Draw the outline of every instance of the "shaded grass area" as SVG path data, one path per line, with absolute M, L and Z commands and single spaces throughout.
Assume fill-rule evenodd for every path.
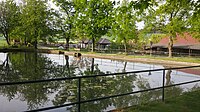
M 176 97 L 164 100 L 166 101 L 164 102 L 154 102 L 147 104 L 143 105 L 139 105 L 131 107 L 129 107 L 123 110 L 125 112 L 199 112 L 200 110 L 200 90 L 199 90 L 197 91 L 196 91 L 185 93 L 183 95 Z
M 5 39 L 0 39 L 0 47 L 4 47 L 7 46 L 7 43 Z
M 32 52 L 35 51 L 34 47 L 20 46 L 19 44 L 18 46 L 12 45 L 8 45 L 5 39 L 0 39 L 0 52 L 23 52 L 28 51 Z

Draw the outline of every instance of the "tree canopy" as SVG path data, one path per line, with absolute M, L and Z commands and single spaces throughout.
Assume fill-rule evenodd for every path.
M 192 5 L 190 5 L 194 3 L 193 2 L 192 0 L 181 0 L 183 1 L 175 0 L 166 0 L 168 1 L 163 1 L 157 2 L 157 3 L 156 7 L 154 7 L 148 10 L 145 17 L 148 17 L 144 19 L 146 23 L 145 27 L 148 32 L 154 32 L 158 31 L 162 33 L 167 35 L 169 38 L 168 49 L 169 53 L 169 57 L 172 57 L 172 50 L 173 44 L 177 34 L 181 34 L 187 31 L 190 32 L 189 27 L 196 27 L 196 25 L 189 25 L 188 23 L 191 17 L 191 13 L 195 12 L 192 10 L 194 9 Z M 194 23 L 193 21 L 192 23 Z
M 19 21 L 19 17 L 18 19 L 19 13 L 19 8 L 14 1 L 15 0 L 7 0 L 6 2 L 2 1 L 0 3 L 0 31 L 6 39 L 6 40 L 9 46 L 10 44 L 10 37 L 12 33 L 18 25 Z
M 148 34 L 152 34 L 158 32 L 169 37 L 169 46 L 168 44 L 169 57 L 173 56 L 172 55 L 173 42 L 175 39 L 176 35 L 185 32 L 190 32 L 199 36 L 200 29 L 199 20 L 199 2 L 195 0 L 181 0 L 183 1 L 175 0 L 139 0 L 135 1 L 129 0 L 120 0 L 122 1 L 111 0 L 52 0 L 58 9 L 53 9 L 48 0 L 22 0 L 18 3 L 13 0 L 9 0 L 5 1 L 0 1 L 0 33 L 6 38 L 8 45 L 13 44 L 13 40 L 19 41 L 21 45 L 26 45 L 29 43 L 33 45 L 37 48 L 38 41 L 54 40 L 57 38 L 66 40 L 66 49 L 69 49 L 69 40 L 75 40 L 79 41 L 85 39 L 92 41 L 92 52 L 95 48 L 95 44 L 102 36 L 107 35 L 113 37 L 114 42 L 117 42 L 124 45 L 125 51 L 126 53 L 129 41 L 133 42 L 138 45 L 142 44 L 151 37 L 146 38 Z M 137 29 L 136 23 L 142 21 L 145 25 L 141 31 Z
M 133 40 L 137 40 L 136 29 L 136 17 L 135 13 L 133 9 L 127 1 L 123 1 L 122 5 L 118 7 L 115 9 L 114 20 L 112 30 L 112 35 L 114 35 L 114 39 L 119 43 L 123 43 L 124 44 L 125 52 L 127 52 L 127 45 L 128 41 L 132 39 Z
M 91 1 L 86 1 L 84 2 L 80 1 L 81 7 L 81 8 L 78 13 L 78 19 L 77 24 L 79 28 L 80 26 L 82 30 L 80 31 L 84 34 L 81 35 L 84 35 L 88 37 L 90 39 L 92 39 L 92 51 L 94 51 L 95 47 L 95 41 L 96 41 L 102 36 L 106 34 L 108 34 L 107 33 L 111 27 L 112 19 L 113 4 L 111 1 L 107 0 L 101 0 L 95 1 L 97 0 L 89 0 Z

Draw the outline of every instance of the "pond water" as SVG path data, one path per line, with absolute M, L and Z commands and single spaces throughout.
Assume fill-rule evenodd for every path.
M 10 53 L 0 53 L 0 82 L 14 82 L 34 80 L 52 79 L 53 78 L 70 77 L 111 73 L 135 71 L 152 69 L 165 68 L 165 66 L 131 62 L 111 60 L 107 59 L 90 58 L 86 57 L 77 58 L 70 56 L 55 54 L 33 53 L 20 52 L 16 53 L 8 52 Z M 30 110 L 41 108 L 61 105 L 77 101 L 77 86 L 78 84 L 77 80 L 66 80 L 62 81 L 57 81 L 29 84 L 14 85 L 4 86 L 0 86 L 0 112 L 14 112 Z M 119 94 L 162 86 L 162 71 L 158 71 L 156 72 L 151 72 L 132 74 L 128 74 L 117 76 L 99 77 L 82 79 L 81 86 L 81 100 L 86 100 Z M 118 97 L 86 103 L 81 104 L 81 112 L 85 112 L 108 111 L 117 108 L 127 107 L 128 106 L 147 102 L 148 101 L 160 99 L 162 94 L 161 90 L 156 90 L 137 94 Z M 200 71 L 199 68 L 194 70 L 188 69 L 166 71 L 166 78 L 165 85 L 173 84 L 200 79 Z M 166 98 L 178 95 L 185 91 L 195 90 L 199 88 L 200 83 L 194 83 L 185 85 L 168 88 L 165 90 Z M 66 112 L 73 112 L 77 111 L 77 105 L 64 107 L 58 109 L 48 110 L 52 112 Z

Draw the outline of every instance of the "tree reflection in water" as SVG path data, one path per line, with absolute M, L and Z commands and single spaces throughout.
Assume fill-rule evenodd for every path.
M 96 75 L 110 73 L 113 71 L 104 71 L 100 70 L 99 65 L 96 63 L 94 58 L 75 58 L 70 62 L 69 56 L 65 55 L 66 65 L 60 65 L 54 62 L 48 58 L 44 55 L 35 53 L 26 53 L 7 53 L 7 56 L 0 66 L 0 82 L 7 82 L 24 81 L 33 80 L 48 79 L 62 77 L 71 77 L 79 75 Z M 13 99 L 20 99 L 20 101 L 27 102 L 28 108 L 30 110 L 43 107 L 43 106 L 53 102 L 53 105 L 60 105 L 68 103 L 77 101 L 77 80 L 66 80 L 64 81 L 58 81 L 34 84 L 26 84 L 14 86 L 0 86 L 0 95 L 5 96 L 10 101 Z M 89 78 L 81 79 L 81 100 L 86 100 L 108 96 L 126 93 L 138 90 L 148 89 L 152 88 L 148 80 L 135 74 L 126 74 L 122 75 L 116 76 L 101 77 Z M 145 103 L 149 101 L 156 100 L 160 99 L 162 94 L 160 90 L 156 90 L 138 94 L 130 95 L 103 100 L 87 103 L 81 104 L 81 112 L 92 111 L 96 110 L 98 111 L 102 111 L 106 110 L 110 107 L 120 108 L 142 103 Z M 165 94 L 168 95 L 181 94 L 182 90 L 179 86 L 166 89 Z M 173 84 L 171 80 L 171 71 L 166 72 L 166 85 Z M 72 112 L 77 110 L 77 106 L 72 106 L 67 108 Z M 127 62 L 125 62 L 123 67 L 121 71 L 126 72 Z M 53 95 L 53 99 L 49 97 Z
M 18 53 L 9 53 L 11 52 L 7 53 L 6 59 L 0 68 L 0 82 L 14 82 L 23 81 L 34 80 L 47 79 L 57 77 L 61 74 L 59 70 L 58 72 L 57 65 L 49 59 L 40 54 L 34 53 L 28 53 L 24 52 Z M 50 82 L 48 83 L 28 84 L 17 85 L 9 86 L 0 86 L 0 94 L 7 97 L 10 102 L 13 99 L 18 99 L 21 101 L 26 101 L 28 106 L 27 108 L 29 109 L 29 110 L 38 108 L 47 103 L 49 99 L 48 96 L 59 89 L 59 83 L 61 82 Z
M 125 73 L 125 75 L 106 77 L 99 77 L 82 79 L 81 86 L 81 100 L 86 100 L 108 96 L 126 93 L 131 92 L 136 90 L 136 88 L 140 90 L 148 89 L 152 88 L 151 87 L 148 81 L 142 77 L 137 77 L 136 74 L 130 74 L 126 75 Z M 161 90 L 156 90 L 133 95 L 129 95 L 121 97 L 112 98 L 104 100 L 96 101 L 88 103 L 81 104 L 81 112 L 91 111 L 98 110 L 100 111 L 109 109 L 107 108 L 113 106 L 116 108 L 120 108 L 141 103 L 145 103 L 148 101 L 157 100 L 161 98 Z M 77 80 L 73 80 L 70 84 L 67 80 L 66 83 L 58 93 L 53 101 L 55 106 L 56 105 L 61 105 L 66 103 L 67 102 L 76 102 L 77 100 Z M 95 62 L 94 58 L 83 58 L 79 59 L 74 59 L 72 63 L 72 66 L 76 66 L 79 70 L 78 74 L 85 75 L 96 75 L 100 74 L 111 73 L 111 71 L 101 71 L 99 68 L 98 64 L 95 64 Z M 77 111 L 77 107 L 75 106 L 71 106 L 73 107 L 67 108 L 71 111 Z M 122 71 L 125 72 L 127 63 L 125 62 L 124 66 Z M 85 69 L 81 71 L 81 68 L 85 68 Z
M 166 88 L 165 90 L 166 98 L 178 96 L 183 92 L 183 89 L 179 87 L 175 86 L 174 87 Z M 173 80 L 172 82 L 171 80 L 171 76 L 173 71 L 171 70 L 167 70 L 166 75 L 165 73 L 166 83 L 165 84 L 166 86 L 174 84 Z

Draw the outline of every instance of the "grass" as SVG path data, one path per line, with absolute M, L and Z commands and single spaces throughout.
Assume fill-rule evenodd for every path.
M 4 47 L 7 46 L 7 43 L 5 39 L 0 39 L 0 47 Z
M 123 110 L 125 112 L 199 112 L 200 110 L 200 105 L 200 90 L 196 91 L 185 93 L 183 95 L 169 99 L 166 99 L 165 102 L 153 102 L 148 104 L 135 106 L 131 107 L 129 107 Z
M 157 56 L 143 55 L 132 55 L 118 54 L 113 54 L 99 53 L 86 52 L 82 52 L 80 53 L 87 54 L 91 54 L 102 55 L 109 56 L 113 56 L 113 55 L 117 57 L 123 57 L 128 59 L 137 58 L 145 58 L 159 60 L 171 61 L 184 62 L 196 63 L 200 63 L 200 58 L 194 57 L 188 57 L 190 56 L 186 57 L 188 56 L 182 57 L 176 57 L 170 58 L 166 56 Z
M 146 55 L 142 56 L 143 55 L 140 56 L 138 55 L 133 57 L 138 58 L 146 58 L 155 59 L 162 60 L 173 61 L 184 62 L 199 63 L 200 63 L 200 58 L 194 57 L 184 56 L 186 57 L 174 57 L 170 58 L 166 56 L 167 57 L 163 56 L 146 56 L 148 55 L 144 56 Z

